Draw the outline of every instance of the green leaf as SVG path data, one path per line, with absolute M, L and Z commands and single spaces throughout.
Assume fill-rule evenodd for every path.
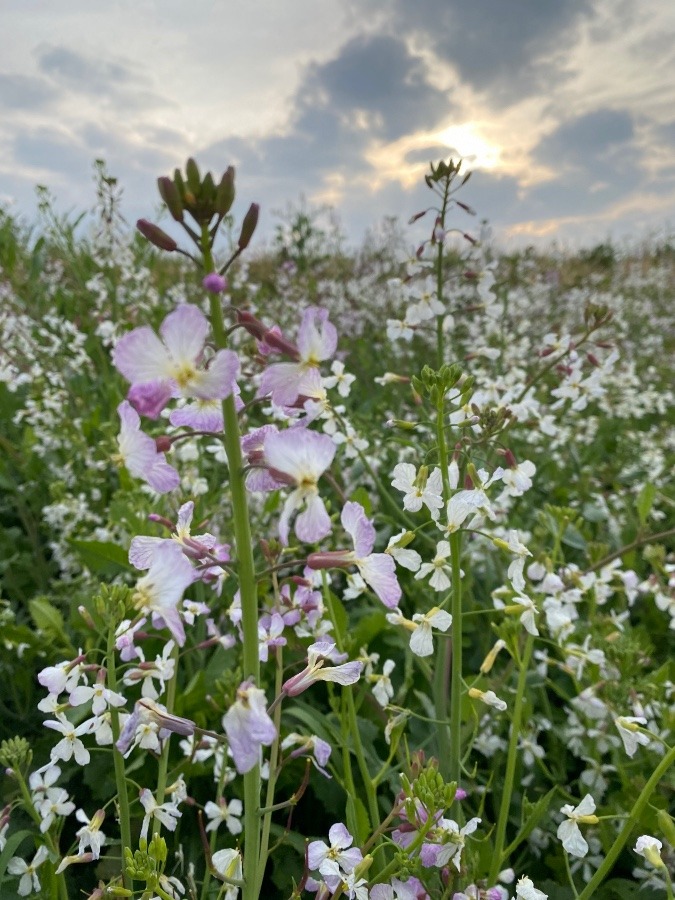
M 533 805 L 529 803 L 524 798 L 523 805 L 523 813 L 524 821 L 520 830 L 508 848 L 504 851 L 503 858 L 505 859 L 510 858 L 516 849 L 531 833 L 541 820 L 548 810 L 551 798 L 557 792 L 557 787 L 554 787 Z
M 363 646 L 367 646 L 387 625 L 385 612 L 379 610 L 363 617 L 358 623 L 351 633 L 351 645 L 358 649 Z
M 341 738 L 338 730 L 332 727 L 328 720 L 327 716 L 319 713 L 306 703 L 296 702 L 292 707 L 284 711 L 284 715 L 292 717 L 303 723 L 308 730 L 310 734 L 314 734 L 334 746 L 339 746 L 341 742 Z
M 364 509 L 366 516 L 370 517 L 372 514 L 372 503 L 368 491 L 362 486 L 351 493 L 350 500 L 359 503 Z
M 371 831 L 371 825 L 366 808 L 360 798 L 348 795 L 346 806 L 346 817 L 347 827 L 349 831 L 355 838 L 355 845 L 359 846 L 365 843 Z
M 94 572 L 100 572 L 109 569 L 111 565 L 127 569 L 131 569 L 126 551 L 118 545 L 111 542 L 92 541 L 72 540 L 71 545 L 78 553 L 84 566 Z
M 44 598 L 35 598 L 29 601 L 29 609 L 31 617 L 37 629 L 54 633 L 63 639 L 67 645 L 69 642 L 65 634 L 63 617 L 58 609 L 52 605 L 48 599 Z
M 656 489 L 654 484 L 647 482 L 642 488 L 638 495 L 636 502 L 636 507 L 640 523 L 644 526 L 651 511 L 656 493 Z

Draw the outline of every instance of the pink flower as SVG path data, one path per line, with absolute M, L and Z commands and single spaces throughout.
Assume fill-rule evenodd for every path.
M 136 536 L 132 539 L 129 551 L 129 562 L 136 568 L 142 570 L 147 569 L 151 566 L 154 554 L 160 546 L 171 546 L 177 544 L 182 548 L 186 556 L 196 560 L 209 559 L 209 555 L 216 545 L 216 538 L 208 533 L 192 536 L 190 531 L 194 510 L 194 501 L 188 501 L 179 508 L 177 519 L 175 526 L 168 520 L 152 514 L 149 518 L 171 528 L 172 532 L 171 537 L 163 538 L 145 535 Z
M 166 462 L 164 453 L 158 451 L 155 440 L 140 431 L 140 417 L 128 401 L 122 401 L 117 410 L 121 420 L 121 430 L 118 438 L 119 452 L 117 459 L 123 463 L 132 475 L 146 481 L 157 493 L 166 493 L 178 487 L 180 483 L 179 473 Z
M 223 719 L 223 725 L 238 774 L 244 774 L 252 769 L 259 762 L 261 746 L 270 746 L 276 736 L 276 728 L 266 709 L 266 701 L 264 692 L 253 685 L 252 681 L 245 681 L 238 688 L 236 701 L 228 710 Z
M 298 334 L 297 347 L 298 362 L 274 364 L 266 368 L 262 375 L 258 396 L 271 395 L 272 402 L 281 406 L 290 406 L 302 395 L 311 396 L 321 385 L 319 370 L 319 363 L 332 357 L 337 347 L 337 330 L 328 320 L 328 310 L 318 307 L 310 307 L 305 310 Z
M 345 504 L 340 518 L 344 528 L 352 538 L 354 551 L 338 551 L 311 554 L 308 558 L 308 565 L 315 569 L 356 565 L 363 579 L 372 589 L 385 606 L 395 609 L 401 597 L 401 589 L 395 573 L 395 563 L 391 555 L 384 553 L 371 553 L 375 540 L 375 530 L 371 521 L 366 518 L 364 508 L 356 502 L 350 501 Z
M 137 582 L 133 597 L 134 603 L 142 614 L 151 614 L 154 627 L 167 626 L 179 646 L 183 646 L 185 639 L 185 632 L 178 606 L 186 589 L 195 579 L 195 571 L 178 544 L 163 544 L 155 550 L 150 567 L 146 575 Z
M 132 397 L 142 403 L 142 407 L 157 415 L 162 402 L 167 403 L 170 396 L 198 398 L 204 400 L 223 399 L 233 392 L 239 369 L 238 356 L 231 350 L 219 350 L 206 368 L 201 366 L 209 325 L 204 315 L 196 306 L 184 304 L 168 315 L 160 327 L 161 340 L 149 326 L 134 329 L 119 340 L 113 353 L 114 366 L 132 383 Z
M 319 478 L 331 464 L 337 448 L 329 435 L 320 434 L 298 427 L 281 432 L 269 434 L 264 439 L 264 455 L 266 464 L 275 477 L 279 477 L 295 487 L 285 503 L 279 524 L 279 534 L 283 544 L 288 546 L 290 519 L 302 506 L 306 507 L 295 520 L 295 533 L 301 541 L 312 543 L 323 539 L 331 530 L 330 520 L 323 501 L 319 496 L 317 484 Z

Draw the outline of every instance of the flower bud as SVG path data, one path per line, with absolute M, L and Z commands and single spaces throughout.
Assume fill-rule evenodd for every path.
M 216 191 L 215 206 L 216 211 L 219 216 L 225 216 L 229 211 L 234 201 L 235 195 L 234 178 L 236 170 L 230 165 L 223 175 Z
M 193 195 L 198 195 L 201 184 L 201 179 L 198 167 L 196 161 L 192 158 L 188 158 L 186 165 L 186 175 L 188 188 Z
M 238 243 L 239 250 L 243 250 L 247 248 L 257 225 L 260 207 L 257 203 L 252 203 L 244 218 L 242 225 Z
M 168 252 L 172 252 L 176 250 L 178 246 L 175 240 L 160 228 L 156 225 L 144 219 L 139 219 L 136 224 L 137 228 L 150 243 L 159 248 Z
M 160 177 L 157 182 L 159 192 L 171 215 L 176 222 L 183 222 L 183 207 L 180 193 L 175 183 L 169 177 Z
M 171 448 L 172 444 L 171 438 L 166 435 L 163 435 L 155 439 L 156 448 L 158 453 L 166 453 Z
M 221 293 L 227 289 L 227 281 L 223 276 L 216 272 L 212 272 L 205 276 L 202 281 L 202 284 L 205 289 L 211 293 Z

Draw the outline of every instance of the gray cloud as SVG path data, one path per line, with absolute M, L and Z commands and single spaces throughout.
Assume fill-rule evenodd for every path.
M 0 108 L 22 110 L 42 110 L 50 106 L 57 97 L 57 90 L 43 78 L 14 74 L 0 73 Z
M 112 86 L 124 85 L 133 81 L 134 73 L 130 66 L 101 59 L 90 59 L 65 47 L 43 46 L 37 49 L 38 69 L 58 83 L 76 91 L 85 93 L 108 92 Z
M 457 68 L 461 80 L 482 91 L 489 89 L 493 100 L 501 102 L 514 101 L 539 90 L 554 77 L 560 79 L 560 48 L 569 47 L 578 24 L 592 14 L 593 0 L 462 0 L 394 0 L 387 7 L 387 13 L 381 27 L 395 34 L 404 34 L 410 39 L 417 39 L 434 50 L 439 57 Z M 364 0 L 348 0 L 347 5 L 355 16 L 364 16 Z M 376 11 L 380 5 L 376 0 L 365 0 L 366 8 Z

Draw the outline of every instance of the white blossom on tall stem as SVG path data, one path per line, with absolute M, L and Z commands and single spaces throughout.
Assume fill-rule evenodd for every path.
M 304 507 L 295 520 L 295 533 L 302 542 L 315 543 L 325 537 L 331 530 L 330 520 L 323 501 L 319 495 L 317 483 L 320 477 L 331 465 L 337 448 L 329 436 L 309 431 L 301 426 L 281 432 L 267 434 L 264 443 L 264 456 L 266 464 L 275 476 L 279 477 L 294 488 L 285 503 L 279 523 L 279 534 L 283 543 L 288 546 L 290 521 L 297 511 Z
M 37 874 L 37 870 L 47 859 L 49 855 L 48 849 L 45 845 L 41 845 L 38 849 L 31 863 L 27 863 L 24 859 L 17 857 L 10 859 L 7 865 L 7 871 L 10 875 L 21 876 L 17 890 L 18 896 L 27 896 L 32 893 L 39 893 L 41 889 L 41 885 Z
M 563 805 L 560 812 L 568 818 L 558 826 L 557 836 L 566 852 L 577 857 L 584 857 L 588 851 L 588 844 L 581 833 L 578 824 L 594 824 L 598 822 L 598 817 L 594 815 L 596 807 L 593 797 L 588 793 L 575 808 L 570 804 Z
M 185 643 L 185 633 L 182 619 L 178 606 L 187 587 L 195 581 L 196 575 L 195 571 L 178 544 L 163 544 L 156 548 L 149 571 L 137 582 L 133 596 L 133 601 L 137 609 L 144 614 L 151 614 L 154 627 L 167 627 L 180 647 Z

